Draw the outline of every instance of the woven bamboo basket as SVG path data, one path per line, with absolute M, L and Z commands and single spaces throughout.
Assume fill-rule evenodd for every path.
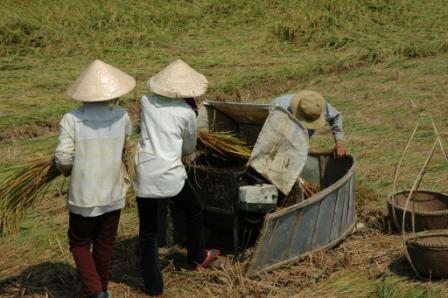
M 448 228 L 448 194 L 424 190 L 415 190 L 412 195 L 407 211 L 408 213 L 405 219 L 405 231 L 412 231 L 412 218 L 414 215 L 415 227 L 415 231 L 434 230 Z M 395 227 L 399 231 L 401 231 L 405 203 L 410 191 L 407 190 L 388 196 L 387 201 L 389 213 L 391 219 Z
M 408 253 L 414 267 L 421 275 L 433 278 L 442 277 L 448 277 L 448 230 L 439 231 L 436 230 L 432 231 L 427 231 L 416 233 L 405 240 Z
M 414 129 L 403 151 L 400 159 L 397 165 L 394 177 L 392 194 L 387 198 L 387 202 L 390 215 L 395 227 L 401 232 L 405 255 L 410 265 L 417 276 L 423 275 L 431 278 L 436 277 L 448 277 L 448 195 L 444 193 L 423 190 L 419 190 L 420 185 L 434 154 L 436 147 L 440 148 L 447 162 L 448 156 L 441 138 L 441 135 L 433 119 L 432 114 L 421 113 Z M 423 118 L 427 118 L 431 121 L 435 138 L 434 142 L 415 180 L 411 189 L 396 193 L 398 177 L 400 176 L 400 168 L 406 152 L 410 145 L 418 129 Z M 405 232 L 412 232 L 411 236 L 405 236 Z

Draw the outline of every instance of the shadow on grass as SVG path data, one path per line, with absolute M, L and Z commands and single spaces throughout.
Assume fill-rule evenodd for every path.
M 16 275 L 0 281 L 0 297 L 55 297 L 62 298 L 83 297 L 82 288 L 78 278 L 76 268 L 64 262 L 46 262 L 28 267 L 20 273 Z M 118 240 L 115 244 L 112 257 L 111 281 L 123 284 L 132 289 L 143 293 L 143 280 L 141 276 L 140 263 L 140 255 L 138 237 L 134 236 L 126 239 Z M 162 268 L 169 271 L 186 270 L 191 270 L 195 267 L 187 261 L 186 250 L 177 246 L 169 248 L 160 248 Z
M 62 298 L 83 297 L 82 287 L 77 274 L 76 268 L 64 262 L 59 262 L 46 262 L 28 267 L 19 274 L 0 281 L 0 297 L 53 297 Z M 114 247 L 112 259 L 112 274 L 111 281 L 122 283 L 131 288 L 138 290 L 143 290 L 143 283 L 141 278 L 138 245 L 138 237 L 134 237 L 117 241 Z
M 79 297 L 82 295 L 82 290 L 78 282 L 76 269 L 64 262 L 45 262 L 40 264 L 31 266 L 27 268 L 18 275 L 0 281 L 0 297 L 47 297 L 45 296 L 62 298 Z
M 112 274 L 111 281 L 124 284 L 132 289 L 143 292 L 144 287 L 141 273 L 140 256 L 140 252 L 138 236 L 135 236 L 119 240 L 115 243 L 112 259 Z M 194 270 L 196 266 L 188 261 L 186 249 L 175 244 L 173 246 L 167 247 L 160 247 L 159 252 L 161 260 L 162 270 L 167 271 Z M 212 236 L 207 229 L 204 229 L 205 234 L 204 236 L 207 247 L 217 247 L 221 249 L 223 255 L 230 255 L 231 251 L 229 243 L 230 239 L 220 234 Z M 164 239 L 158 239 L 160 243 Z
M 114 248 L 112 259 L 112 276 L 111 281 L 124 284 L 135 290 L 143 292 L 144 287 L 141 272 L 140 257 L 140 253 L 138 237 L 133 237 L 117 241 Z M 176 271 L 179 270 L 191 270 L 195 268 L 188 262 L 186 255 L 186 250 L 178 247 L 177 245 L 169 248 L 159 248 L 161 260 L 162 270 Z
M 392 262 L 391 263 L 389 267 L 390 271 L 396 274 L 401 277 L 414 281 L 425 282 L 432 281 L 436 282 L 444 279 L 439 277 L 435 278 L 433 277 L 431 278 L 423 276 L 417 276 L 413 270 L 411 266 L 405 256 L 400 256 L 400 257 L 396 259 Z
M 140 264 L 140 255 L 138 247 L 138 237 L 131 237 L 116 242 L 114 248 L 112 256 L 112 265 L 111 274 L 112 272 L 111 280 L 119 283 L 123 283 L 132 288 L 139 290 L 143 290 L 143 282 L 141 277 Z
M 392 261 L 389 266 L 389 270 L 395 274 L 402 277 L 410 279 L 416 279 L 415 273 L 413 271 L 408 261 L 405 256 L 401 256 Z

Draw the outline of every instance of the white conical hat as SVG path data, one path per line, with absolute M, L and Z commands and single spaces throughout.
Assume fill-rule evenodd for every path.
M 179 59 L 169 64 L 166 68 L 165 68 L 148 80 L 147 84 L 150 90 L 155 93 L 164 96 L 174 98 L 186 98 L 197 97 L 205 94 L 208 86 L 208 82 L 205 76 L 195 70 L 183 61 Z
M 116 68 L 97 59 L 90 64 L 70 86 L 67 90 L 67 94 L 74 99 L 85 102 L 95 102 L 104 101 L 120 97 L 128 93 L 133 90 L 136 84 L 135 79 L 117 68 Z

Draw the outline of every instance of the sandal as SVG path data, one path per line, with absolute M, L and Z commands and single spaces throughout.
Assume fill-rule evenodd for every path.
M 210 266 L 218 257 L 220 254 L 220 250 L 214 249 L 209 249 L 211 250 L 206 250 L 206 254 L 205 258 L 202 263 L 197 266 L 197 270 L 201 269 L 202 268 L 206 268 Z

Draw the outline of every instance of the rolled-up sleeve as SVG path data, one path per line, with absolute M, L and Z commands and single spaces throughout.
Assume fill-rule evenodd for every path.
M 74 160 L 75 149 L 74 136 L 74 119 L 70 114 L 66 114 L 62 119 L 59 125 L 59 134 L 58 143 L 57 147 L 55 151 L 55 162 L 57 167 L 65 177 L 70 175 Z
M 293 95 L 294 94 L 288 94 L 281 96 L 274 99 L 271 103 L 272 106 L 279 106 L 291 113 L 292 113 L 291 106 L 291 102 Z
M 197 123 L 195 114 L 192 110 L 187 116 L 185 120 L 186 122 L 184 126 L 182 137 L 183 137 L 182 154 L 183 155 L 187 155 L 193 153 L 195 149 L 197 140 Z
M 327 103 L 326 106 L 326 119 L 330 126 L 334 137 L 335 141 L 344 141 L 344 134 L 343 127 L 342 122 L 343 124 L 343 118 L 341 113 L 334 108 L 331 104 Z

